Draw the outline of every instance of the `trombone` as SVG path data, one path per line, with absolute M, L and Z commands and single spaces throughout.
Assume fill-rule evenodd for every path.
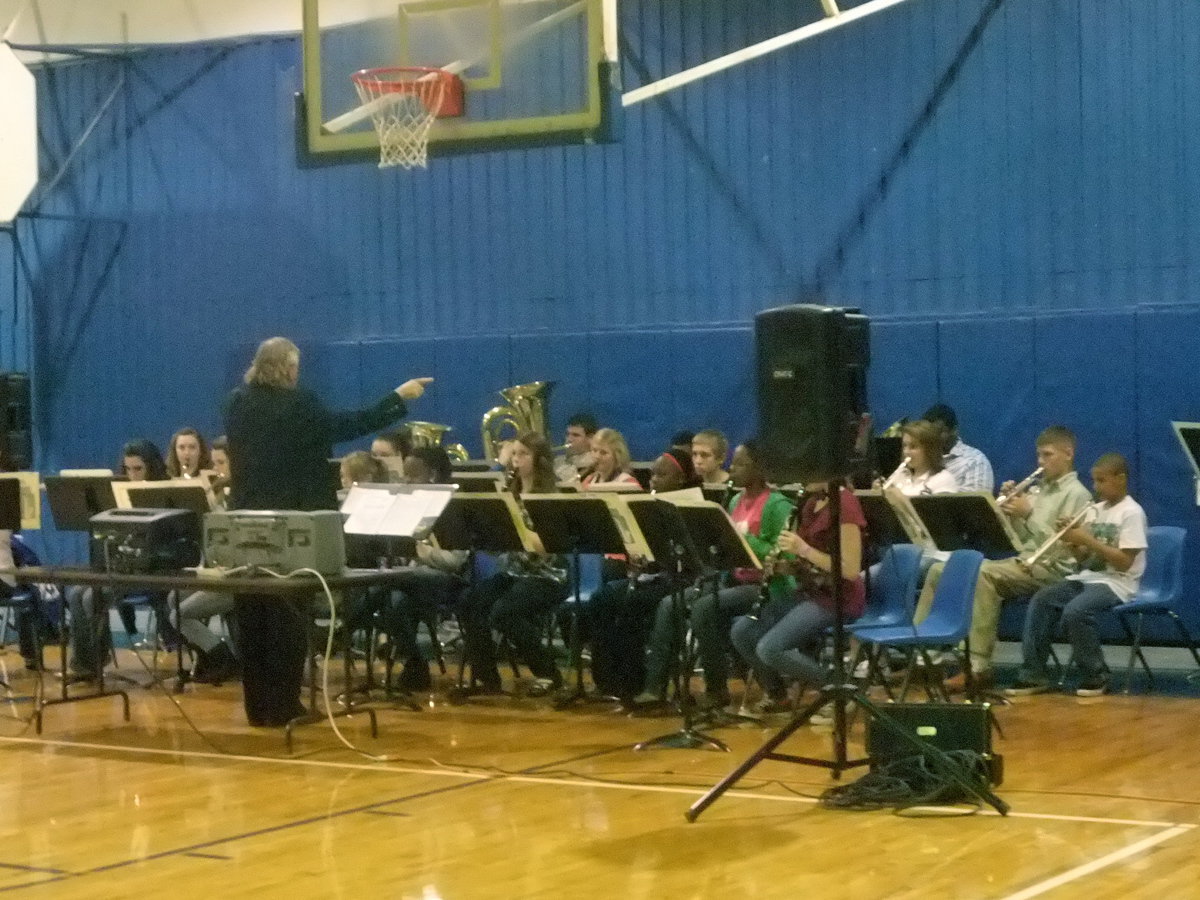
M 1027 555 L 1023 554 L 1017 559 L 1025 568 L 1031 568 L 1038 563 L 1044 555 L 1058 544 L 1067 532 L 1083 523 L 1086 518 L 1091 514 L 1098 512 L 1099 507 L 1097 503 L 1089 503 L 1077 513 L 1062 527 L 1033 552 Z

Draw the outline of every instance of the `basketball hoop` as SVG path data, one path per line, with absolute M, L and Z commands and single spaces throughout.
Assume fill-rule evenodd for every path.
M 364 109 L 369 111 L 377 132 L 381 149 L 379 168 L 400 166 L 406 169 L 426 167 L 429 136 L 435 117 L 446 115 L 461 115 L 463 99 L 462 81 L 457 75 L 446 70 L 420 67 L 392 67 L 359 70 L 351 76 Z

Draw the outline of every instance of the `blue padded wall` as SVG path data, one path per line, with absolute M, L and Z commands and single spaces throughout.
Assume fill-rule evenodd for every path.
M 120 441 L 141 433 L 162 442 L 182 423 L 217 430 L 222 396 L 236 383 L 259 339 L 287 333 L 306 349 L 302 379 L 338 407 L 368 402 L 408 375 L 433 374 L 439 381 L 412 415 L 455 426 L 455 437 L 479 451 L 479 418 L 504 386 L 541 377 L 557 380 L 550 416 L 557 436 L 571 413 L 586 408 L 626 432 L 635 456 L 652 455 L 676 428 L 718 425 L 736 441 L 753 432 L 752 315 L 795 297 L 821 274 L 830 301 L 861 307 L 874 321 L 870 393 L 880 426 L 942 399 L 957 406 L 966 438 L 992 455 L 1000 479 L 1028 473 L 1033 435 L 1049 421 L 1064 421 L 1080 432 L 1082 461 L 1110 448 L 1129 454 L 1152 521 L 1200 526 L 1169 418 L 1199 419 L 1192 348 L 1200 320 L 1200 142 L 1200 5 L 1188 0 L 1006 0 L 941 96 L 933 92 L 987 6 L 986 0 L 908 3 L 625 110 L 620 143 L 504 151 L 434 160 L 428 172 L 382 172 L 370 163 L 299 169 L 295 161 L 293 95 L 300 82 L 298 42 L 292 37 L 157 51 L 40 69 L 42 171 L 55 172 L 120 76 L 125 84 L 56 188 L 32 203 L 39 215 L 18 223 L 32 277 L 11 288 L 14 259 L 0 236 L 0 322 L 26 308 L 42 466 L 111 464 Z M 810 22 L 817 6 L 785 0 L 634 0 L 621 4 L 625 90 Z M 1195 538 L 1189 538 L 1188 583 L 1200 583 Z M 12 332 L 0 331 L 0 354 L 11 354 Z

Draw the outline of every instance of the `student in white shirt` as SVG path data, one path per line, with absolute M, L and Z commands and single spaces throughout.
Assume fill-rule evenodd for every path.
M 1028 608 L 1023 637 L 1024 662 L 1017 683 L 1007 692 L 1014 695 L 1034 694 L 1049 690 L 1045 667 L 1055 626 L 1060 618 L 1074 650 L 1074 659 L 1080 670 L 1082 679 L 1075 693 L 1079 696 L 1098 696 L 1106 692 L 1109 681 L 1095 620 L 1098 613 L 1129 601 L 1136 594 L 1146 565 L 1147 525 L 1144 509 L 1127 494 L 1128 466 L 1122 455 L 1108 452 L 1098 459 L 1091 470 L 1097 502 L 1094 506 L 1095 516 L 1066 531 L 1061 540 L 1073 550 L 1082 570 L 1036 592 Z
M 909 461 L 888 480 L 906 496 L 913 496 L 957 492 L 959 488 L 956 478 L 943 464 L 944 433 L 941 427 L 925 420 L 918 420 L 904 425 L 902 429 L 902 455 Z

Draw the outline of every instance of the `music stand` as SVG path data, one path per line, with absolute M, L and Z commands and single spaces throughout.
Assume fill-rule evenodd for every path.
M 14 479 L 0 479 L 0 529 L 19 531 L 21 527 L 21 485 Z
M 458 485 L 461 491 L 465 493 L 486 493 L 490 491 L 500 492 L 504 489 L 505 474 L 498 471 L 489 471 L 485 472 L 452 472 L 451 483 Z
M 617 698 L 601 697 L 589 698 L 583 687 L 581 554 L 625 554 L 635 540 L 629 540 L 629 525 L 619 526 L 614 513 L 618 501 L 613 495 L 584 494 L 530 495 L 523 498 L 523 505 L 547 553 L 567 555 L 570 559 L 571 587 L 576 606 L 570 638 L 571 663 L 576 675 L 574 690 L 561 696 L 555 703 L 557 708 L 564 708 L 578 701 L 590 699 L 612 702 Z M 639 534 L 640 548 L 649 553 L 644 537 Z
M 971 492 L 963 493 L 913 496 L 908 498 L 940 551 L 951 551 L 962 549 L 977 549 L 988 559 L 1008 558 L 1020 552 L 1021 543 L 1004 513 L 999 509 L 990 493 Z
M 210 492 L 202 481 L 196 480 L 174 482 L 123 482 L 113 485 L 113 493 L 119 508 L 184 509 L 193 511 L 201 521 L 212 508 Z
M 114 477 L 109 476 L 47 476 L 45 480 L 47 499 L 57 531 L 91 532 L 90 520 L 93 515 L 118 507 L 113 490 Z
M 689 655 L 684 640 L 685 588 L 704 573 L 704 564 L 678 508 L 670 502 L 653 497 L 631 499 L 628 504 L 652 550 L 671 580 L 672 642 L 672 655 L 677 658 L 673 678 L 676 701 L 682 717 L 680 730 L 640 742 L 633 747 L 635 751 L 660 747 L 687 749 L 707 748 L 728 752 L 728 746 L 718 739 L 697 730 L 693 716 L 695 708 L 690 691 L 691 669 Z
M 452 497 L 433 528 L 432 536 L 437 546 L 447 550 L 467 550 L 469 555 L 468 570 L 474 576 L 477 553 L 531 552 L 536 549 L 531 532 L 525 525 L 515 498 L 509 493 L 497 491 L 493 493 L 459 493 Z
M 730 483 L 718 485 L 707 484 L 700 485 L 704 500 L 717 504 L 723 508 L 727 508 L 729 501 L 733 495 L 733 489 Z
M 29 471 L 0 473 L 0 481 L 12 481 L 19 486 L 20 518 L 19 529 L 24 531 L 37 530 L 41 528 L 41 481 L 38 473 Z
M 1200 423 L 1172 421 L 1171 426 L 1182 448 L 1192 470 L 1197 505 L 1200 505 Z

